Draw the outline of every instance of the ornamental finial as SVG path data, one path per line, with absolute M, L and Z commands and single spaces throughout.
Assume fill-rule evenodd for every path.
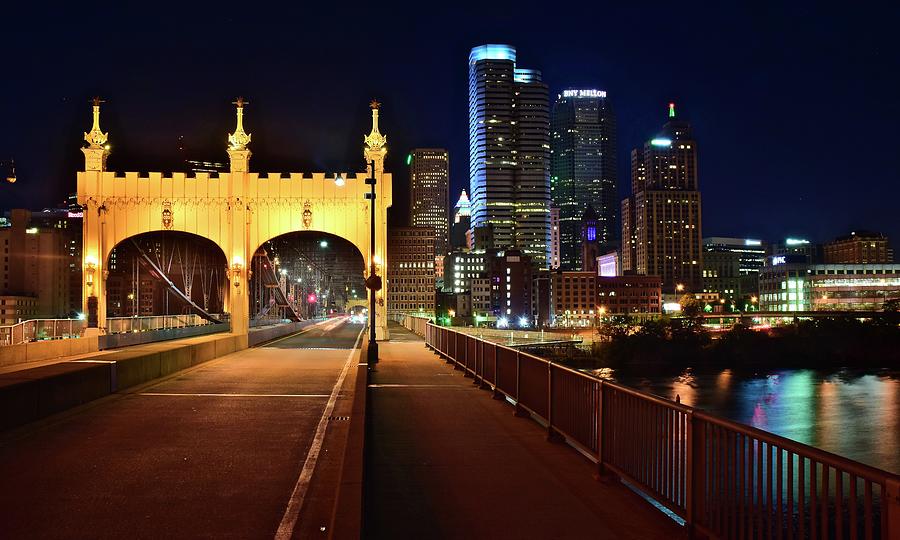
M 229 148 L 231 150 L 246 150 L 247 144 L 251 142 L 251 134 L 247 134 L 244 130 L 243 125 L 243 106 L 250 103 L 243 98 L 239 96 L 232 104 L 236 105 L 237 122 L 235 131 L 228 136 Z
M 378 123 L 378 119 L 380 104 L 378 101 L 373 99 L 370 103 L 370 107 L 372 110 L 372 128 L 370 134 L 364 137 L 364 141 L 369 150 L 379 150 L 384 147 L 387 141 L 386 135 L 382 135 L 379 130 Z
M 98 149 L 102 148 L 109 149 L 105 147 L 108 139 L 108 133 L 103 133 L 100 127 L 100 104 L 105 102 L 98 97 L 94 97 L 92 100 L 93 116 L 93 123 L 91 131 L 84 133 L 84 140 L 89 143 L 89 147 Z

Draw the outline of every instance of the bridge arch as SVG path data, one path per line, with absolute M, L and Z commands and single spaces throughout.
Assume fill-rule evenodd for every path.
M 148 316 L 153 315 L 196 313 L 206 317 L 224 312 L 224 299 L 226 260 L 225 252 L 218 244 L 209 239 L 193 233 L 174 230 L 157 230 L 126 237 L 111 247 L 101 263 L 105 269 L 104 281 L 106 294 L 105 307 L 108 317 Z
M 386 137 L 379 132 L 377 103 L 373 103 L 371 132 L 364 140 L 362 172 L 333 174 L 317 173 L 256 173 L 249 170 L 251 152 L 247 146 L 252 137 L 243 130 L 243 100 L 237 100 L 237 127 L 228 139 L 229 172 L 211 173 L 115 173 L 105 169 L 109 152 L 108 135 L 99 128 L 99 100 L 93 106 L 94 121 L 92 130 L 85 134 L 85 169 L 77 174 L 78 200 L 84 209 L 83 254 L 84 276 L 83 301 L 90 328 L 104 329 L 107 314 L 105 303 L 108 256 L 115 246 L 130 237 L 150 231 L 179 231 L 205 237 L 220 247 L 226 258 L 228 283 L 224 295 L 225 308 L 231 315 L 233 332 L 246 334 L 249 318 L 246 293 L 249 263 L 256 249 L 268 240 L 289 232 L 318 231 L 342 237 L 356 246 L 368 261 L 370 237 L 370 210 L 366 178 L 373 176 L 376 180 L 375 219 L 375 260 L 381 264 L 381 273 L 386 269 L 386 215 L 392 201 L 392 178 L 384 169 Z M 378 294 L 376 332 L 378 339 L 387 339 L 385 289 Z

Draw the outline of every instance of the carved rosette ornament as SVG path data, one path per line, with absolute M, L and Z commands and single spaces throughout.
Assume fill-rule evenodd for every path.
M 167 200 L 163 202 L 162 219 L 162 225 L 164 230 L 171 230 L 173 226 L 173 218 L 172 205 L 170 201 Z
M 303 225 L 305 229 L 309 229 L 312 224 L 312 215 L 311 204 L 308 200 L 304 202 L 303 217 Z

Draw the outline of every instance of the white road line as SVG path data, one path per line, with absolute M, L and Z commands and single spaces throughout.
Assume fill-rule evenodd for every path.
M 334 386 L 319 422 L 309 451 L 294 488 L 279 526 L 274 537 L 277 540 L 289 539 L 292 535 L 301 510 L 306 493 L 309 487 L 322 445 L 327 427 L 339 393 L 350 367 L 354 354 L 364 331 L 362 329 L 357 337 L 354 347 L 350 351 L 342 370 Z
M 173 393 L 153 392 L 138 393 L 137 395 L 148 396 L 178 396 L 201 397 L 266 397 L 289 398 L 329 398 L 330 394 L 260 394 L 238 393 Z

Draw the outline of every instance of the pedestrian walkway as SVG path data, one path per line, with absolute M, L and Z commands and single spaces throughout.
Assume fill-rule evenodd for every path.
M 380 344 L 380 361 L 370 380 L 371 439 L 368 443 L 364 537 L 371 538 L 606 538 L 627 539 L 678 538 L 684 529 L 617 481 L 595 481 L 595 466 L 569 446 L 546 441 L 546 431 L 530 420 L 513 417 L 513 407 L 490 396 L 424 346 L 423 341 L 398 325 L 391 325 L 392 341 Z

